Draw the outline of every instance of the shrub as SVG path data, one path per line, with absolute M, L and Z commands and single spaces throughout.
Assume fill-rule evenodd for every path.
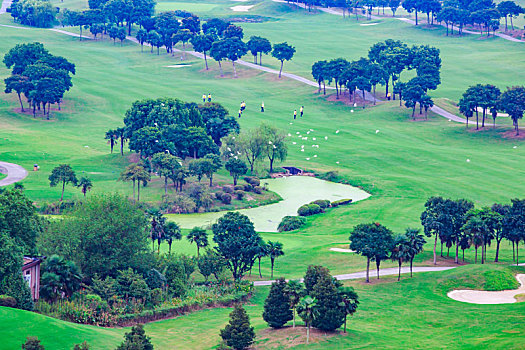
M 282 220 L 278 227 L 278 232 L 283 232 L 290 231 L 298 229 L 303 226 L 306 222 L 306 218 L 305 218 L 301 216 L 285 216 Z
M 336 200 L 338 201 L 331 202 L 331 206 L 333 207 L 337 207 L 337 206 L 350 204 L 352 201 L 352 199 L 342 199 L 340 200 Z
M 244 309 L 241 305 L 237 304 L 234 309 L 230 314 L 230 320 L 224 329 L 219 332 L 221 337 L 227 345 L 240 350 L 248 348 L 255 341 L 255 335 L 254 328 L 250 324 L 249 317 Z
M 221 201 L 225 204 L 230 204 L 232 200 L 232 195 L 228 193 L 224 193 L 221 198 Z
M 237 191 L 242 190 L 243 192 L 244 188 L 244 185 L 236 185 L 235 187 L 234 185 L 234 190 Z
M 196 204 L 194 200 L 186 196 L 182 195 L 175 195 L 171 200 L 163 204 L 160 208 L 166 211 L 166 213 L 175 213 L 179 214 L 184 213 L 190 213 L 194 212 L 196 208 Z
M 223 192 L 227 193 L 231 193 L 230 194 L 234 192 L 234 189 L 230 186 L 223 186 L 222 188 Z
M 253 186 L 253 187 L 260 186 L 260 179 L 257 177 L 251 176 L 244 177 L 244 179 L 248 184 L 249 184 Z
M 144 329 L 142 324 L 132 327 L 131 332 L 125 334 L 124 340 L 117 348 L 117 350 L 135 349 L 148 350 L 153 350 L 154 348 L 150 341 L 150 337 L 146 336 Z
M 16 307 L 16 299 L 8 295 L 0 295 L 0 306 L 11 307 L 13 308 Z
M 257 194 L 262 194 L 263 190 L 260 186 L 256 186 L 254 187 L 253 188 L 253 192 Z
M 238 200 L 242 200 L 244 198 L 245 194 L 246 193 L 242 190 L 236 190 L 235 193 L 236 197 Z
M 22 349 L 25 350 L 43 350 L 45 349 L 43 345 L 41 344 L 39 339 L 36 337 L 27 337 L 26 341 L 23 345 L 22 343 Z
M 218 191 L 215 193 L 215 197 L 219 200 L 222 200 L 222 195 L 223 197 L 224 193 L 223 191 Z
M 329 207 L 330 207 L 331 204 L 329 200 L 317 200 L 310 203 L 311 204 L 316 204 L 320 206 L 323 210 Z
M 312 321 L 312 326 L 325 331 L 333 331 L 343 325 L 345 318 L 345 313 L 340 305 L 341 299 L 336 285 L 333 280 L 333 277 L 328 273 L 319 276 L 310 295 L 317 300 L 317 306 L 318 316 Z
M 316 204 L 305 204 L 298 209 L 298 214 L 301 216 L 308 216 L 320 213 L 322 212 L 322 210 L 320 206 Z
M 253 186 L 250 184 L 244 184 L 244 191 L 249 192 L 251 192 L 253 190 Z
M 290 305 L 290 298 L 285 291 L 287 284 L 284 278 L 279 278 L 276 282 L 272 283 L 269 294 L 265 301 L 264 306 L 263 318 L 271 328 L 280 328 L 293 318 L 292 311 Z

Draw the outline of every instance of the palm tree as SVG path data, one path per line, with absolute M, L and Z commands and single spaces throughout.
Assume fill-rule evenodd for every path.
M 341 299 L 341 301 L 339 304 L 343 309 L 345 313 L 344 329 L 344 333 L 346 333 L 347 315 L 355 313 L 356 310 L 359 303 L 357 294 L 352 287 L 341 287 L 338 289 L 338 293 Z
M 266 243 L 261 239 L 259 243 L 258 250 L 256 256 L 258 260 L 259 272 L 260 278 L 262 278 L 261 267 L 261 259 L 267 256 L 268 256 L 268 248 Z
M 180 227 L 177 223 L 173 222 L 167 222 L 164 226 L 164 239 L 168 241 L 167 242 L 169 246 L 169 255 L 171 255 L 171 248 L 173 240 L 173 239 L 180 240 L 182 239 L 181 231 Z
M 407 228 L 405 234 L 406 239 L 407 237 L 408 245 L 408 258 L 410 262 L 410 274 L 412 278 L 412 273 L 413 261 L 416 255 L 423 251 L 423 247 L 426 242 L 423 235 L 419 233 L 421 229 Z
M 199 257 L 199 252 L 200 248 L 203 248 L 208 246 L 208 239 L 206 230 L 203 229 L 199 227 L 195 227 L 188 233 L 187 238 L 190 243 L 195 243 L 197 247 L 197 257 Z
M 163 238 L 164 240 L 164 228 L 166 219 L 158 209 L 150 209 L 147 213 L 151 218 L 151 232 L 150 236 L 152 241 L 152 248 L 154 251 L 154 245 L 156 239 L 158 243 L 158 253 L 160 256 L 160 245 Z
M 84 195 L 84 197 L 86 197 L 86 193 L 91 190 L 93 186 L 92 182 L 89 178 L 83 177 L 82 177 L 79 182 L 77 186 L 80 187 L 81 187 L 81 191 Z
M 316 298 L 313 298 L 308 295 L 300 299 L 299 303 L 297 307 L 299 315 L 305 323 L 307 331 L 307 345 L 309 342 L 309 338 L 310 328 L 313 321 L 317 318 L 318 314 L 317 306 L 317 302 Z
M 126 182 L 131 181 L 133 184 L 133 199 L 135 203 L 135 185 L 138 181 L 138 192 L 137 201 L 140 201 L 140 185 L 141 181 L 144 185 L 151 179 L 150 175 L 142 165 L 134 163 L 126 167 L 120 175 L 119 179 Z
M 303 294 L 305 290 L 303 284 L 300 283 L 299 280 L 290 280 L 287 284 L 284 289 L 284 292 L 289 296 L 290 300 L 290 306 L 292 307 L 293 315 L 293 328 L 295 328 L 295 323 L 296 309 L 299 302 L 300 298 Z
M 400 280 L 401 268 L 403 262 L 409 260 L 410 260 L 410 248 L 408 240 L 405 235 L 399 235 L 394 238 L 394 244 L 391 253 L 391 259 L 398 262 L 398 281 Z
M 283 247 L 282 243 L 278 242 L 276 242 L 268 241 L 267 246 L 267 255 L 270 256 L 271 262 L 271 278 L 273 278 L 273 272 L 275 259 L 279 257 L 284 255 Z
M 478 248 L 481 246 L 482 250 L 484 246 L 484 239 L 488 230 L 487 226 L 479 214 L 479 211 L 472 211 L 469 215 L 467 222 L 463 225 L 462 229 L 466 234 L 470 235 L 475 248 L 475 263 L 477 263 Z M 483 262 L 483 250 L 482 251 L 482 264 Z

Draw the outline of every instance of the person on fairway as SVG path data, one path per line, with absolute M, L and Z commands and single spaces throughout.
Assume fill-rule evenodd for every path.
M 211 94 L 208 94 L 208 102 L 211 102 L 212 97 Z
M 202 95 L 203 103 L 206 103 L 206 95 L 204 94 Z
M 241 108 L 240 110 L 239 108 L 238 114 L 238 118 L 241 118 L 242 112 Z
M 297 110 L 294 110 L 294 121 L 296 118 L 297 114 Z
M 264 102 L 262 102 L 261 105 L 261 112 L 264 112 Z
M 304 107 L 305 106 L 301 106 L 300 109 L 300 117 L 303 117 Z

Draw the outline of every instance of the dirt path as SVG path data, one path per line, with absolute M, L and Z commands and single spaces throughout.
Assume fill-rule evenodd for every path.
M 0 172 L 8 176 L 0 181 L 0 186 L 4 186 L 12 184 L 16 182 L 20 181 L 26 177 L 27 177 L 28 173 L 24 168 L 19 165 L 11 163 L 3 162 L 0 161 Z
M 468 303 L 479 304 L 504 304 L 517 302 L 515 296 L 519 294 L 525 294 L 525 274 L 518 274 L 516 278 L 520 284 L 519 288 L 514 290 L 494 291 L 468 290 L 454 290 L 448 293 L 447 296 L 455 300 Z
M 333 276 L 339 280 L 346 280 L 359 279 L 366 278 L 366 271 L 359 272 L 347 274 L 337 275 Z M 447 267 L 413 267 L 413 272 L 430 272 L 443 271 L 452 269 L 457 268 L 454 266 Z M 380 270 L 380 276 L 394 275 L 398 275 L 398 268 L 388 268 Z M 254 281 L 254 286 L 267 286 L 272 284 L 275 280 L 269 280 L 265 281 Z M 410 267 L 402 267 L 401 274 L 410 273 Z M 375 270 L 371 269 L 370 272 L 370 277 L 376 276 Z M 304 280 L 300 279 L 301 283 Z

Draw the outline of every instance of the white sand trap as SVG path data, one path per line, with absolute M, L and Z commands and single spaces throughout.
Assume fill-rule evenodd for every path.
M 172 68 L 176 68 L 187 67 L 192 66 L 188 64 L 184 64 L 182 65 L 173 65 L 163 66 L 165 67 Z
M 509 115 L 505 113 L 499 113 L 498 111 L 497 116 L 498 117 L 509 117 Z M 479 107 L 477 107 L 478 112 L 481 113 L 483 112 L 483 108 Z M 489 112 L 491 111 L 487 111 L 487 115 L 488 117 L 492 117 L 491 113 Z
M 363 23 L 365 24 L 360 24 L 360 26 L 372 26 L 380 24 L 378 23 Z
M 479 304 L 498 304 L 515 303 L 516 301 L 515 297 L 516 295 L 525 293 L 525 274 L 518 274 L 516 277 L 520 284 L 519 288 L 515 290 L 495 291 L 464 290 L 455 290 L 448 293 L 447 296 L 455 300 L 468 303 Z
M 230 1 L 241 2 L 245 2 L 249 0 L 232 0 Z
M 354 253 L 356 252 L 350 249 L 338 248 L 330 248 L 330 251 L 338 252 L 349 253 Z
M 235 12 L 248 12 L 251 8 L 255 6 L 256 5 L 238 5 L 230 8 Z

